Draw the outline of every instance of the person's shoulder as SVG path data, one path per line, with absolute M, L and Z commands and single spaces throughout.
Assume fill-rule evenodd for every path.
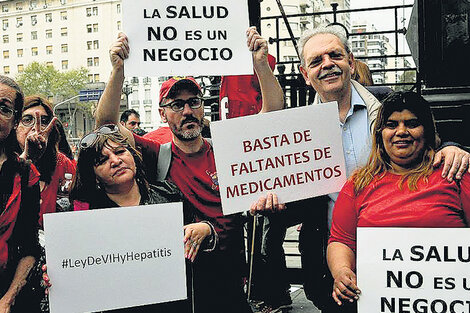
M 151 151 L 158 152 L 160 148 L 161 144 L 158 141 L 134 134 L 133 134 L 136 145 L 141 146 L 141 147 Z

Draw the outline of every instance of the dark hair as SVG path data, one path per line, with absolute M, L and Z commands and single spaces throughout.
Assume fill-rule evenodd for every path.
M 72 203 L 75 200 L 91 203 L 98 197 L 105 193 L 104 188 L 97 182 L 97 178 L 94 169 L 95 165 L 101 156 L 103 148 L 109 146 L 109 141 L 115 142 L 128 150 L 132 155 L 134 159 L 136 167 L 136 180 L 140 190 L 148 190 L 149 186 L 145 174 L 143 162 L 141 154 L 132 146 L 127 138 L 119 132 L 108 134 L 98 134 L 98 137 L 95 143 L 91 146 L 85 149 L 80 149 L 78 157 L 76 174 L 72 183 L 70 194 L 70 199 Z
M 14 117 L 14 123 L 16 126 L 20 118 L 24 103 L 24 95 L 22 91 L 20 86 L 12 79 L 6 76 L 0 75 L 0 83 L 11 88 L 15 90 L 16 96 L 15 94 L 14 109 L 15 110 Z M 16 131 L 12 128 L 12 130 L 2 144 L 7 158 L 14 157 L 19 148 L 16 135 Z
M 41 175 L 40 180 L 50 184 L 52 176 L 56 168 L 58 148 L 58 142 L 60 141 L 60 137 L 58 129 L 55 124 L 52 130 L 49 135 L 46 149 L 44 153 L 39 160 L 34 163 Z M 42 106 L 51 120 L 54 116 L 52 103 L 42 96 L 38 95 L 34 95 L 32 96 L 26 96 L 24 105 L 23 112 L 30 108 L 38 106 Z
M 67 139 L 63 125 L 58 119 L 55 124 L 56 127 L 58 131 L 59 135 L 58 150 L 68 157 L 69 159 L 73 160 L 74 158 L 73 152 Z
M 135 115 L 139 118 L 140 118 L 140 114 L 134 109 L 127 109 L 122 113 L 120 117 L 120 121 L 126 123 L 128 120 L 130 115 L 134 114 Z
M 433 160 L 436 149 L 440 144 L 440 140 L 436 130 L 433 116 L 429 104 L 422 96 L 410 91 L 399 91 L 391 94 L 385 99 L 379 110 L 372 134 L 373 138 L 372 150 L 369 157 L 368 164 L 356 172 L 352 177 L 356 192 L 362 191 L 371 181 L 374 177 L 391 169 L 390 158 L 385 150 L 382 134 L 388 119 L 394 112 L 400 112 L 404 110 L 408 110 L 416 116 L 424 129 L 424 136 L 425 140 L 424 149 L 422 153 L 422 158 L 412 170 L 402 176 L 401 185 L 408 179 L 408 188 L 411 190 L 416 190 L 419 179 L 425 179 L 433 172 Z

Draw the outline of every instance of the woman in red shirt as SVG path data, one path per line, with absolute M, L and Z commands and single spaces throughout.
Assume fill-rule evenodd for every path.
M 22 112 L 20 121 L 16 130 L 17 138 L 21 151 L 21 157 L 32 161 L 41 174 L 40 179 L 41 201 L 39 222 L 42 228 L 43 215 L 46 213 L 52 213 L 57 211 L 56 206 L 57 196 L 60 188 L 63 188 L 66 183 L 66 176 L 70 182 L 72 177 L 75 173 L 76 167 L 75 162 L 71 160 L 58 150 L 58 145 L 60 138 L 59 132 L 56 125 L 54 125 L 56 119 L 53 113 L 52 104 L 47 100 L 40 96 L 29 96 L 25 98 L 25 104 Z
M 339 306 L 344 302 L 353 302 L 358 299 L 360 292 L 356 282 L 355 267 L 356 227 L 468 227 L 470 220 L 470 175 L 464 175 L 460 182 L 449 182 L 442 177 L 442 168 L 433 168 L 433 158 L 440 141 L 437 135 L 430 107 L 425 99 L 413 92 L 397 92 L 387 98 L 380 109 L 373 132 L 373 144 L 368 164 L 353 174 L 341 191 L 334 207 L 333 220 L 327 255 L 328 263 L 334 282 L 332 296 Z

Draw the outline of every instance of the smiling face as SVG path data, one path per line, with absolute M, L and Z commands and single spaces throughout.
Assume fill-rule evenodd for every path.
M 103 184 L 106 190 L 125 184 L 133 184 L 136 174 L 136 166 L 134 158 L 130 151 L 123 146 L 115 142 L 108 140 L 101 151 L 101 155 L 96 162 L 94 167 L 94 171 L 98 181 Z
M 312 86 L 319 94 L 323 101 L 329 101 L 336 100 L 339 93 L 346 93 L 349 89 L 351 75 L 354 71 L 354 58 L 352 54 L 347 52 L 344 47 L 339 38 L 332 34 L 327 34 L 321 33 L 315 35 L 308 40 L 305 45 L 302 52 L 305 61 L 305 65 L 300 67 L 302 73 L 307 84 Z
M 393 171 L 398 173 L 411 167 L 416 163 L 421 161 L 420 158 L 424 150 L 425 144 L 424 127 L 415 115 L 410 111 L 405 109 L 405 110 L 398 112 L 397 111 L 392 113 L 387 120 L 382 131 L 382 138 L 385 150 L 390 159 L 392 168 Z
M 0 105 L 5 106 L 10 109 L 14 109 L 14 105 L 16 97 L 16 91 L 12 88 L 6 85 L 0 83 Z M 0 146 L 9 135 L 15 126 L 15 117 L 8 118 L 0 113 Z
M 191 141 L 200 137 L 203 125 L 204 111 L 203 106 L 196 109 L 192 109 L 187 102 L 183 110 L 178 112 L 173 111 L 170 107 L 163 107 L 159 109 L 161 117 L 164 122 L 167 122 L 175 137 L 182 141 Z M 181 90 L 174 99 L 167 99 L 164 104 L 168 104 L 177 99 L 186 100 L 197 97 L 198 95 L 186 90 Z

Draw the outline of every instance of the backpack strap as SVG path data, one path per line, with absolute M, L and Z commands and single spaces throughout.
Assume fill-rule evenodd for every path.
M 164 181 L 167 177 L 168 174 L 171 161 L 171 154 L 172 142 L 170 142 L 160 145 L 159 154 L 158 152 L 157 169 L 157 181 Z M 206 140 L 212 147 L 212 140 L 209 138 L 203 138 L 203 140 Z
M 171 149 L 172 141 L 169 142 L 161 145 L 160 144 L 159 154 L 158 152 L 157 169 L 157 181 L 164 181 L 167 177 L 171 161 Z

